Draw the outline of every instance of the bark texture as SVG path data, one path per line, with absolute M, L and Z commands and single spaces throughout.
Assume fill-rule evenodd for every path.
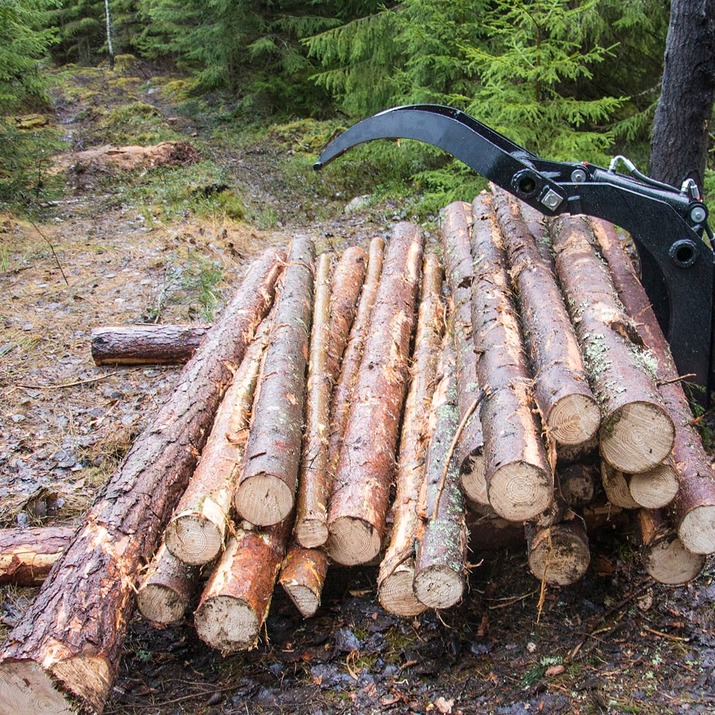
M 306 549 L 294 543 L 289 549 L 281 568 L 279 582 L 303 617 L 307 618 L 312 617 L 320 606 L 323 587 L 328 568 L 328 557 L 322 549 Z
M 0 585 L 36 586 L 41 584 L 66 547 L 75 531 L 73 527 L 43 527 L 41 528 L 22 528 L 0 529 Z
M 561 586 L 570 585 L 582 578 L 588 568 L 590 561 L 590 553 L 587 534 L 583 520 L 574 514 L 572 520 L 566 520 L 545 528 L 527 527 L 527 548 L 529 568 L 536 578 L 548 584 Z

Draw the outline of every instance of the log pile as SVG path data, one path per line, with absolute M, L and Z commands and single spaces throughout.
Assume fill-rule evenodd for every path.
M 33 713 L 41 700 L 54 712 L 100 712 L 114 680 L 127 622 L 135 601 L 146 618 L 159 627 L 183 619 L 193 600 L 198 637 L 225 654 L 255 646 L 278 583 L 306 618 L 316 613 L 329 564 L 380 564 L 376 593 L 383 607 L 403 617 L 452 606 L 465 596 L 469 560 L 496 545 L 522 543 L 530 570 L 543 584 L 568 585 L 582 577 L 590 563 L 589 532 L 621 510 L 631 510 L 647 573 L 664 584 L 683 583 L 697 576 L 715 545 L 715 481 L 670 354 L 621 238 L 609 224 L 579 216 L 548 222 L 497 189 L 469 203 L 457 202 L 443 210 L 441 254 L 425 253 L 423 231 L 413 224 L 398 223 L 387 242 L 376 237 L 368 248 L 316 256 L 311 240 L 295 237 L 286 254 L 268 252 L 251 270 L 227 312 L 202 337 L 176 328 L 171 360 L 188 361 L 173 397 L 136 444 L 65 549 L 25 619 L 11 633 L 0 655 L 0 710 Z M 18 555 L 6 560 L 20 574 Z M 104 351 L 103 362 L 123 360 Z

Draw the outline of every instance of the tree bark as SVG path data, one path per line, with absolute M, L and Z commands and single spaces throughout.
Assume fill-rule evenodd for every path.
M 475 258 L 475 278 L 473 286 L 472 315 L 477 355 L 477 376 L 485 394 L 480 415 L 484 432 L 486 477 L 490 504 L 501 517 L 516 521 L 522 521 L 536 516 L 548 507 L 553 497 L 554 482 L 552 468 L 548 461 L 534 412 L 529 375 L 523 350 L 518 318 L 511 298 L 503 245 L 488 195 L 484 194 L 475 199 L 472 207 L 474 220 L 472 228 L 473 254 Z
M 274 283 L 281 268 L 279 252 L 269 251 L 251 267 L 239 290 L 178 379 L 176 389 L 149 427 L 142 433 L 85 518 L 81 526 L 20 624 L 11 631 L 0 656 L 0 712 L 37 712 L 41 701 L 47 713 L 101 712 L 115 678 L 128 623 L 134 604 L 134 581 L 142 564 L 152 557 L 164 525 L 184 489 L 206 439 L 218 404 L 232 377 L 231 367 L 240 363 L 256 327 L 271 305 Z
M 294 543 L 289 549 L 281 568 L 279 582 L 303 617 L 307 618 L 312 617 L 320 606 L 322 591 L 328 568 L 328 557 L 322 549 L 306 549 Z
M 572 518 L 545 528 L 527 527 L 527 548 L 529 569 L 536 578 L 548 584 L 564 586 L 573 584 L 583 577 L 587 570 L 590 562 L 590 554 L 588 538 L 583 520 L 572 513 Z
M 593 235 L 590 223 L 583 217 L 559 218 L 554 224 L 553 237 L 558 274 L 581 345 L 594 392 L 601 406 L 602 422 L 599 432 L 601 455 L 617 470 L 628 473 L 644 472 L 655 467 L 667 457 L 673 447 L 674 425 L 664 406 L 649 370 L 648 355 L 643 352 L 631 321 L 623 310 L 606 267 L 596 254 L 592 245 Z
M 266 526 L 282 522 L 293 509 L 302 442 L 303 413 L 312 307 L 314 266 L 314 243 L 304 236 L 292 240 L 288 262 L 278 296 L 273 326 L 258 388 L 248 440 L 245 451 L 243 472 L 240 477 L 234 500 L 236 510 L 242 518 L 255 525 Z
M 336 473 L 335 486 L 329 512 L 329 551 L 332 558 L 342 564 L 351 565 L 369 562 L 379 553 L 388 505 L 390 487 L 395 467 L 394 458 L 408 373 L 410 344 L 414 322 L 424 235 L 418 227 L 407 223 L 400 223 L 394 228 L 389 245 L 352 400 Z
M 65 549 L 75 531 L 73 527 L 42 527 L 40 528 L 22 528 L 0 529 L 0 585 L 35 586 L 40 585 L 46 578 L 51 568 Z
M 401 616 L 415 616 L 425 610 L 425 606 L 417 600 L 413 593 L 415 542 L 420 524 L 418 512 L 420 495 L 423 479 L 426 450 L 429 440 L 429 412 L 435 387 L 445 316 L 441 298 L 442 270 L 436 255 L 430 253 L 424 259 L 421 297 L 412 362 L 410 386 L 406 400 L 401 432 L 399 456 L 395 479 L 396 493 L 392 509 L 393 525 L 389 543 L 380 566 L 377 582 L 379 601 L 386 610 Z
M 111 326 L 94 329 L 91 335 L 91 355 L 96 365 L 107 365 L 183 364 L 189 360 L 211 327 L 206 325 L 134 325 L 132 326 Z
M 479 397 L 480 391 L 477 376 L 477 358 L 474 347 L 471 306 L 473 279 L 473 262 L 470 244 L 470 231 L 472 223 L 471 206 L 464 202 L 455 202 L 444 208 L 441 235 L 448 282 L 452 299 L 452 318 L 456 357 L 457 392 L 460 418 L 461 422 L 471 409 L 472 413 L 465 425 L 457 449 L 462 487 L 467 498 L 479 504 L 488 505 L 487 485 L 485 476 L 483 432 L 478 410 L 474 409 L 474 403 Z

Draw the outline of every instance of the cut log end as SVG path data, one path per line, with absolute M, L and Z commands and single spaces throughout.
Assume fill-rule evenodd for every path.
M 575 445 L 583 443 L 592 438 L 598 430 L 600 423 L 600 410 L 594 398 L 586 395 L 578 394 L 569 394 L 555 403 L 549 413 L 547 423 L 553 437 L 558 443 L 566 445 Z
M 303 547 L 308 549 L 321 547 L 327 542 L 329 535 L 326 520 L 306 518 L 296 524 L 294 535 L 296 541 Z
M 647 472 L 633 475 L 628 480 L 630 493 L 635 502 L 644 507 L 654 509 L 665 507 L 673 501 L 678 491 L 678 477 L 672 465 L 667 462 Z
M 198 566 L 208 563 L 218 556 L 223 546 L 223 540 L 222 535 L 216 524 L 195 513 L 190 513 L 185 515 L 180 515 L 173 519 L 167 528 L 165 534 L 165 540 L 168 550 L 177 558 L 186 564 Z
M 485 474 L 485 459 L 481 452 L 477 454 L 470 454 L 467 458 L 463 460 L 460 472 L 460 478 L 464 494 L 467 499 L 477 504 L 487 505 L 489 503 L 486 479 Z
M 495 470 L 489 483 L 489 502 L 497 514 L 510 521 L 524 521 L 535 517 L 546 510 L 552 502 L 553 496 L 553 483 L 549 476 L 542 468 L 522 461 L 507 464 Z
M 289 515 L 294 503 L 294 493 L 283 480 L 270 474 L 260 473 L 245 479 L 236 490 L 235 506 L 242 518 L 257 526 L 269 526 L 279 523 Z
M 686 548 L 696 554 L 710 554 L 715 553 L 715 505 L 702 505 L 688 512 L 682 519 L 678 528 L 678 535 Z
M 414 593 L 421 603 L 429 608 L 438 609 L 450 608 L 460 601 L 464 593 L 465 583 L 463 575 L 446 566 L 436 566 L 421 570 L 414 579 Z
M 348 516 L 336 518 L 330 525 L 330 536 L 328 544 L 330 556 L 339 564 L 349 566 L 367 563 L 373 560 L 379 553 L 381 545 L 380 536 L 377 530 L 369 523 L 360 519 Z
M 217 649 L 223 654 L 251 648 L 259 636 L 260 624 L 255 612 L 245 601 L 228 596 L 216 596 L 204 601 L 195 614 L 195 624 L 197 633 L 204 642 Z
M 600 435 L 601 440 L 600 445 L 602 455 L 614 468 L 627 473 L 638 473 L 647 471 L 656 467 L 670 454 L 674 441 L 674 425 L 669 415 L 658 405 L 644 401 L 629 403 L 615 411 L 612 417 L 601 426 Z
M 669 534 L 643 553 L 643 565 L 647 572 L 654 580 L 667 585 L 682 585 L 696 578 L 704 566 L 706 559 L 704 554 L 695 554 L 686 549 L 681 540 L 674 534 Z
M 148 620 L 155 624 L 166 625 L 178 622 L 183 618 L 188 606 L 188 601 L 172 589 L 160 584 L 148 584 L 137 593 L 137 604 L 142 615 Z
M 306 585 L 293 583 L 281 583 L 284 589 L 298 610 L 304 618 L 312 617 L 317 611 L 321 603 L 320 594 L 317 594 Z
M 0 712 L 9 713 L 16 715 L 72 715 L 78 711 L 65 696 L 57 690 L 47 672 L 34 662 L 5 662 L 0 669 Z
M 403 565 L 397 569 L 380 583 L 378 594 L 379 601 L 383 608 L 389 612 L 401 617 L 415 617 L 426 610 L 426 606 L 417 599 L 413 592 L 414 568 Z
M 551 585 L 567 586 L 575 583 L 585 575 L 590 562 L 590 552 L 586 534 L 582 526 L 573 522 L 565 522 L 537 531 L 530 543 L 528 561 L 530 570 L 535 577 Z

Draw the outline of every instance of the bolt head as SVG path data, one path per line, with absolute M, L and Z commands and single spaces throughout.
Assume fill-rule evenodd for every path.
M 571 174 L 571 181 L 574 183 L 583 183 L 586 181 L 587 177 L 585 170 L 581 169 L 575 169 Z
M 691 209 L 690 214 L 691 220 L 695 223 L 701 223 L 706 219 L 707 215 L 706 210 L 701 206 L 696 206 Z

